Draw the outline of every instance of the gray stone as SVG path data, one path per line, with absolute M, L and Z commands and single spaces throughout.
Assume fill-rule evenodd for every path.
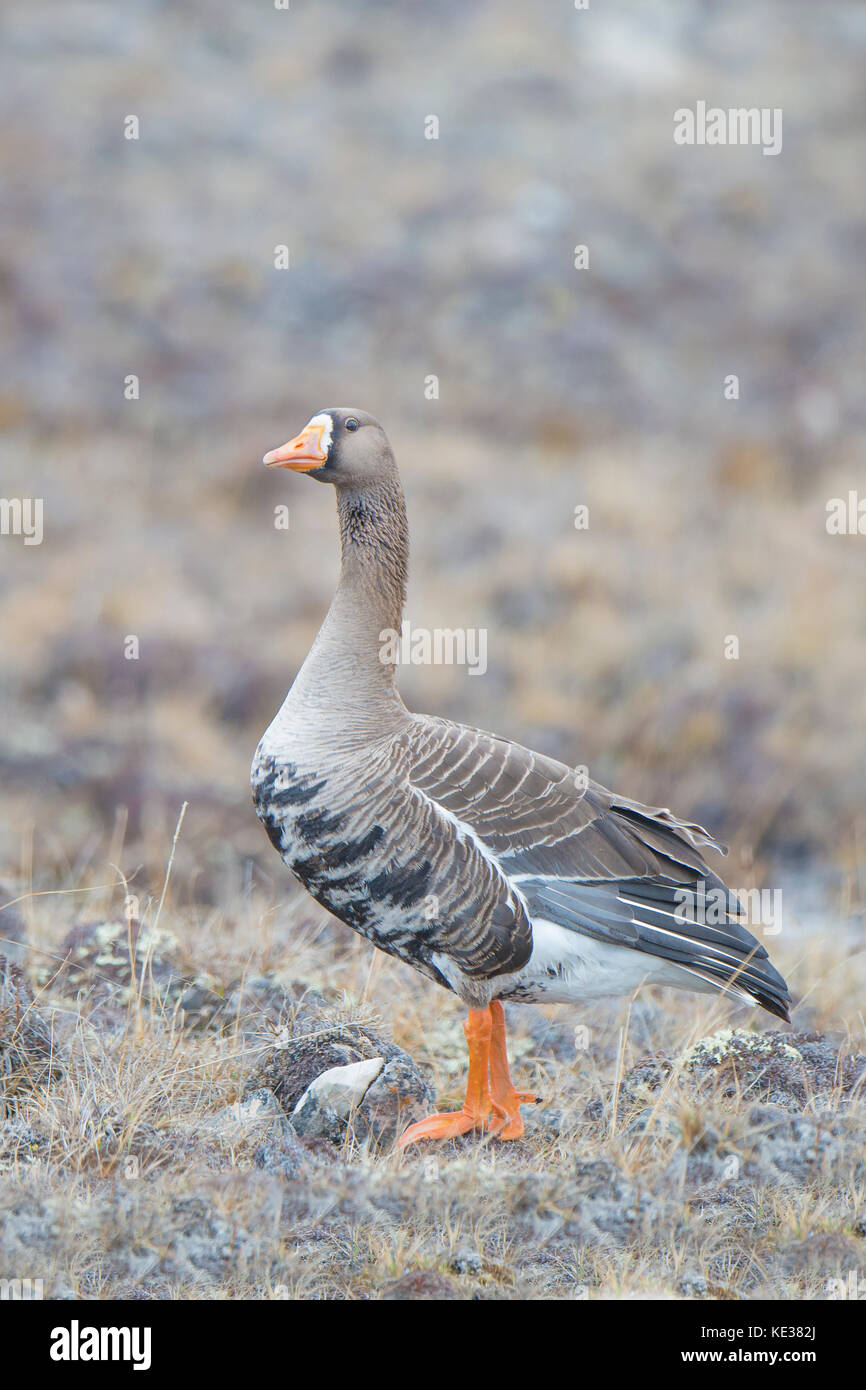
M 274 1091 L 287 1114 L 291 1113 L 310 1085 L 325 1071 L 364 1060 L 383 1059 L 386 1063 L 401 1057 L 411 1061 L 399 1047 L 376 1034 L 365 1025 L 321 1017 L 314 1013 L 286 1020 L 285 1032 L 277 1038 L 248 1087 L 265 1086 Z
M 335 1144 L 340 1144 L 345 1135 L 347 1124 L 346 1119 L 339 1116 L 328 1106 L 323 1104 L 313 1097 L 305 1107 L 294 1113 L 291 1122 L 294 1132 L 299 1136 L 306 1139 L 324 1139 Z
M 344 1132 L 347 1122 L 384 1066 L 383 1058 L 374 1058 L 328 1069 L 311 1082 L 292 1112 L 292 1122 L 297 1132 L 313 1136 L 325 1134 L 333 1129 L 331 1116 L 343 1124 Z
M 360 1138 L 370 1138 L 381 1145 L 393 1143 L 408 1125 L 424 1117 L 435 1109 L 435 1096 L 425 1076 L 411 1058 L 404 1054 L 385 1064 L 361 1100 L 354 1122 L 355 1135 Z
M 357 1061 L 344 1066 L 332 1067 L 322 1072 L 310 1083 L 292 1111 L 291 1122 L 296 1133 L 306 1138 L 323 1138 L 335 1143 L 342 1142 L 353 1116 L 369 1090 L 381 1073 L 385 1064 L 382 1057 Z
M 291 1178 L 298 1177 L 310 1167 L 311 1156 L 300 1142 L 292 1125 L 288 1120 L 282 1119 L 263 1144 L 256 1149 L 253 1156 L 254 1165 L 265 1172 Z

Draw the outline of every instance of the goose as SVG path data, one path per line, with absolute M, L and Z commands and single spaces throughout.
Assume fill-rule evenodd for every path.
M 788 1022 L 788 987 L 759 942 L 742 926 L 739 902 L 703 860 L 704 847 L 726 852 L 707 830 L 663 810 L 616 794 L 564 764 L 490 732 L 408 710 L 395 687 L 394 647 L 385 639 L 401 629 L 407 582 L 408 528 L 404 497 L 392 449 L 379 421 L 358 408 L 319 410 L 296 437 L 263 457 L 265 466 L 298 472 L 335 487 L 341 543 L 339 582 L 322 626 L 282 705 L 257 746 L 250 773 L 254 804 L 266 832 L 291 872 L 322 906 L 377 947 L 458 996 L 468 1011 L 464 1027 L 468 1048 L 467 1094 L 460 1111 L 432 1115 L 409 1126 L 397 1142 L 401 1148 L 423 1139 L 448 1139 L 477 1130 L 510 1141 L 525 1132 L 520 1106 L 537 1098 L 515 1088 L 509 1069 L 503 1001 L 572 1003 L 632 992 L 645 982 L 731 995 Z

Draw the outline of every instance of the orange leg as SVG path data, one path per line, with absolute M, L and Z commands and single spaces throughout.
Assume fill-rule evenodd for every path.
M 469 1052 L 469 1069 L 466 1095 L 462 1109 L 456 1112 L 435 1114 L 410 1126 L 399 1139 L 397 1147 L 401 1149 L 418 1140 L 428 1138 L 452 1138 L 474 1129 L 483 1130 L 491 1114 L 491 1106 L 488 1084 L 489 1057 L 492 1029 L 490 1008 L 470 1010 L 464 1026 Z
M 452 1138 L 472 1130 L 486 1130 L 505 1140 L 521 1137 L 524 1128 L 519 1108 L 521 1103 L 535 1103 L 536 1096 L 515 1090 L 511 1080 L 507 1057 L 504 1009 L 500 1002 L 494 1001 L 487 1009 L 470 1010 L 464 1027 L 469 1050 L 469 1068 L 466 1097 L 461 1111 L 433 1115 L 410 1126 L 399 1139 L 397 1147 L 401 1149 L 418 1140 L 428 1138 Z
M 524 1103 L 537 1103 L 537 1097 L 530 1093 L 517 1091 L 513 1085 L 510 1074 L 507 1052 L 505 1018 L 503 1006 L 498 1000 L 490 1005 L 492 1032 L 489 1059 L 489 1077 L 493 1116 L 487 1128 L 503 1139 L 517 1139 L 524 1133 L 524 1125 L 519 1106 Z

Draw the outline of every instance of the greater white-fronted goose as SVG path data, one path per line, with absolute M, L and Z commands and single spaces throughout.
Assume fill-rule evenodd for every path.
M 363 411 L 343 408 L 319 411 L 296 438 L 265 456 L 265 464 L 305 473 L 336 488 L 342 555 L 340 579 L 327 616 L 282 706 L 257 747 L 251 777 L 256 811 L 287 866 L 318 902 L 385 952 L 402 958 L 468 1005 L 469 1076 L 463 1108 L 413 1124 L 399 1144 L 485 1129 L 509 1140 L 524 1132 L 520 1104 L 534 1098 L 515 1090 L 509 1074 L 502 1000 L 568 1002 L 630 992 L 646 981 L 710 992 L 724 991 L 787 1020 L 790 997 L 784 980 L 740 921 L 738 904 L 703 860 L 701 846 L 721 848 L 702 827 L 608 791 L 555 760 L 484 731 L 408 711 L 398 693 L 383 634 L 401 631 L 407 572 L 408 532 L 403 493 L 391 448 L 380 423 Z

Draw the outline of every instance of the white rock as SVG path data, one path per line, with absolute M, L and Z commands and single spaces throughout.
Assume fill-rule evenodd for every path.
M 382 1057 L 328 1069 L 313 1081 L 296 1104 L 292 1115 L 297 1115 L 308 1106 L 320 1109 L 327 1106 L 338 1118 L 345 1119 L 359 1103 L 385 1065 Z

